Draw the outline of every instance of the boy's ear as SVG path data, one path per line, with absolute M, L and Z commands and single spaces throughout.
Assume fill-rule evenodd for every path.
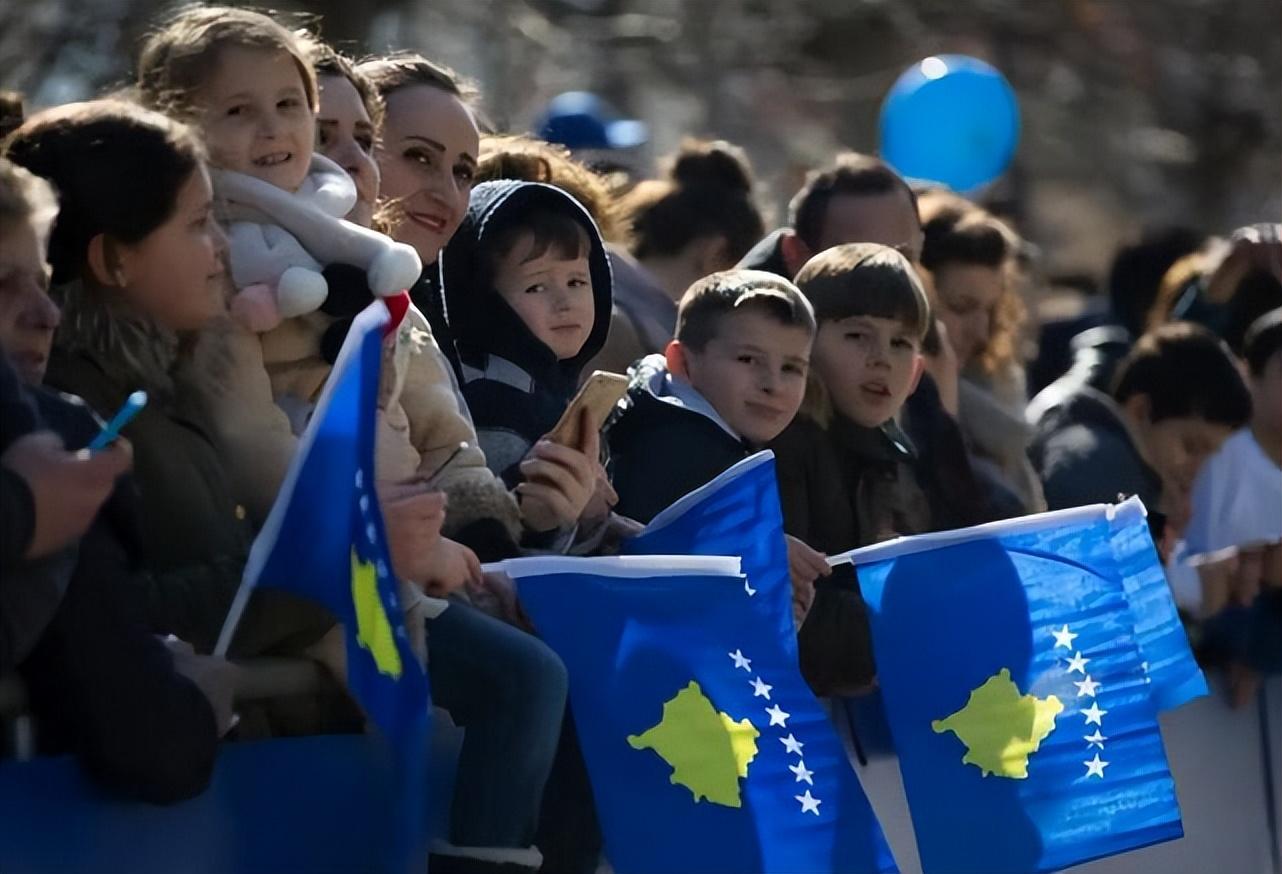
M 665 347 L 664 354 L 667 367 L 670 373 L 688 381 L 689 377 L 686 347 L 679 340 L 673 340 Z
M 87 256 L 88 266 L 93 280 L 99 285 L 107 287 L 125 287 L 127 279 L 119 247 L 104 234 L 99 234 L 90 239 Z
M 916 390 L 925 371 L 926 360 L 924 355 L 919 350 L 914 357 L 914 368 L 909 388 L 908 395 L 913 394 Z
M 805 242 L 793 231 L 788 230 L 782 234 L 780 241 L 781 251 L 786 268 L 789 273 L 789 279 L 795 278 L 805 264 L 813 254 Z

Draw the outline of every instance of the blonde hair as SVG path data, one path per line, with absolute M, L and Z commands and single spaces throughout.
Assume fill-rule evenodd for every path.
M 304 43 L 299 37 L 264 13 L 236 7 L 213 5 L 189 5 L 181 8 L 164 20 L 143 39 L 136 72 L 136 86 L 143 103 L 149 107 L 187 117 L 195 110 L 195 95 L 208 80 L 222 50 L 232 47 L 281 52 L 289 56 L 299 72 L 309 106 L 314 113 L 319 105 L 317 80 Z

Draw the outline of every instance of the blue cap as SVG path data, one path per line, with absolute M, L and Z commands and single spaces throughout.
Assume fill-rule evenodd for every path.
M 619 118 L 604 100 L 591 92 L 564 92 L 551 100 L 535 127 L 536 135 L 549 142 L 561 144 L 572 150 L 583 149 L 625 149 L 640 145 L 648 139 L 648 128 L 642 121 Z

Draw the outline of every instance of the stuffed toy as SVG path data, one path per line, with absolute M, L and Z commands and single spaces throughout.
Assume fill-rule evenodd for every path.
M 407 289 L 418 279 L 422 264 L 413 248 L 343 219 L 355 203 L 357 190 L 343 168 L 323 156 L 313 155 L 307 178 L 297 192 L 290 192 L 254 177 L 228 170 L 211 169 L 219 217 L 229 232 L 231 277 L 237 290 L 231 305 L 232 316 L 250 331 L 264 334 L 283 320 L 318 310 L 327 299 L 330 287 L 321 270 L 327 264 L 343 264 L 363 270 L 369 290 L 378 297 L 390 297 Z

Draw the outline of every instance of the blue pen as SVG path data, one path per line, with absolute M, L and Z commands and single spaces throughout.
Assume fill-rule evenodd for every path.
M 87 447 L 91 452 L 103 449 L 117 438 L 120 432 L 147 404 L 148 397 L 145 391 L 137 390 L 130 394 L 122 406 L 110 421 Z

